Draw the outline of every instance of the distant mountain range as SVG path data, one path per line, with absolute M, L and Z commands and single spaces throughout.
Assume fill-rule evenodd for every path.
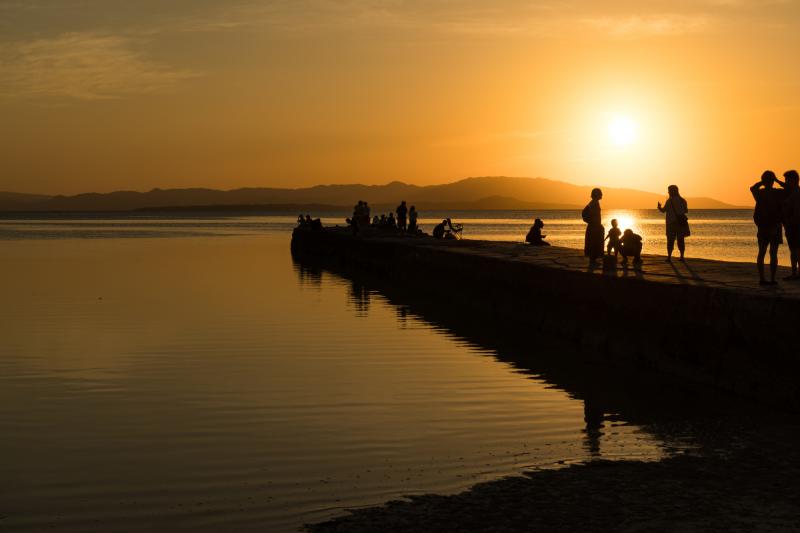
M 0 192 L 0 211 L 77 211 L 186 210 L 199 209 L 220 211 L 237 209 L 256 210 L 296 210 L 307 207 L 349 210 L 359 200 L 365 200 L 373 206 L 373 211 L 395 207 L 401 199 L 421 210 L 462 209 L 522 209 L 564 209 L 581 208 L 588 202 L 591 188 L 542 178 L 474 177 L 447 184 L 426 186 L 419 186 L 396 182 L 383 185 L 324 185 L 295 189 L 267 188 L 243 188 L 231 190 L 220 190 L 196 188 L 184 189 L 154 189 L 148 192 L 120 191 L 108 193 L 88 193 L 71 196 L 50 196 Z M 603 208 L 655 208 L 657 202 L 666 199 L 664 195 L 630 189 L 604 188 Z M 738 207 L 710 198 L 686 198 L 691 209 L 725 209 Z

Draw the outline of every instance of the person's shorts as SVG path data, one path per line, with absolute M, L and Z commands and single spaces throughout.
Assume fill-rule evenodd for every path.
M 780 224 L 775 224 L 777 225 L 758 226 L 757 236 L 759 245 L 763 245 L 767 244 L 776 246 L 783 243 L 782 228 Z
M 800 224 L 786 224 L 785 227 L 786 238 L 788 246 L 792 249 L 796 249 L 800 248 Z

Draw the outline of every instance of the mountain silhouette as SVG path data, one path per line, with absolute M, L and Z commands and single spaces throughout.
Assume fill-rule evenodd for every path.
M 323 185 L 294 189 L 270 188 L 243 188 L 231 190 L 220 190 L 200 188 L 178 189 L 154 189 L 148 192 L 122 191 L 107 193 L 87 193 L 70 196 L 47 196 L 0 192 L 0 211 L 113 211 L 173 209 L 185 210 L 194 206 L 212 207 L 216 209 L 250 207 L 258 207 L 268 210 L 272 207 L 323 205 L 333 208 L 349 209 L 359 200 L 365 200 L 374 206 L 395 206 L 401 199 L 422 209 L 566 209 L 583 207 L 588 201 L 591 188 L 542 178 L 488 177 L 474 177 L 443 185 L 418 186 L 395 181 L 384 185 Z M 657 202 L 665 199 L 666 195 L 630 189 L 602 187 L 604 191 L 603 208 L 654 208 Z M 687 198 L 691 209 L 721 209 L 738 207 L 709 198 Z

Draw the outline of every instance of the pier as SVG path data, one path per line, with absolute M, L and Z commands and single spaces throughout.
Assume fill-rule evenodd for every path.
M 759 287 L 755 265 L 689 258 L 686 262 L 665 262 L 663 256 L 643 255 L 642 265 L 591 270 L 581 250 L 557 247 L 534 247 L 519 243 L 475 240 L 441 241 L 432 238 L 380 233 L 355 236 L 341 227 L 317 231 L 296 229 L 291 240 L 294 255 L 378 276 L 398 286 L 421 291 L 477 313 L 490 313 L 527 333 L 534 347 L 538 335 L 561 339 L 575 347 L 563 356 L 592 360 L 624 369 L 658 373 L 681 380 L 707 385 L 795 410 L 800 406 L 800 395 L 796 387 L 798 339 L 794 329 L 800 318 L 800 283 L 785 282 L 776 287 Z

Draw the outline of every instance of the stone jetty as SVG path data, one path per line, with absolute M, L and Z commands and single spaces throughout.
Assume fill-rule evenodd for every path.
M 400 286 L 422 288 L 433 297 L 446 298 L 463 307 L 490 313 L 528 331 L 534 344 L 537 335 L 555 336 L 575 345 L 565 357 L 588 358 L 624 368 L 658 372 L 682 380 L 705 384 L 795 410 L 800 406 L 798 379 L 800 344 L 800 282 L 785 282 L 775 287 L 760 288 L 754 264 L 725 262 L 690 258 L 685 262 L 666 263 L 663 256 L 643 255 L 643 264 L 591 269 L 581 250 L 558 247 L 534 247 L 519 243 L 475 240 L 441 241 L 426 237 L 379 233 L 355 236 L 341 227 L 318 231 L 296 229 L 291 240 L 293 254 L 381 276 Z

